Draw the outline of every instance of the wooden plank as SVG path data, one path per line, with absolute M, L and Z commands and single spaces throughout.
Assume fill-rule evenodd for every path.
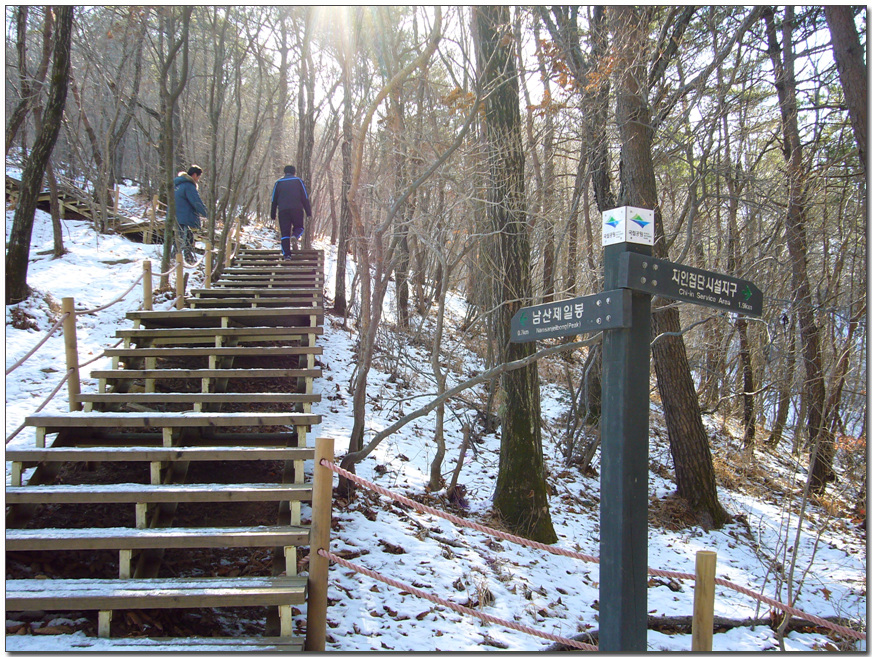
M 173 413 L 123 413 L 109 412 L 99 413 L 79 411 L 72 411 L 61 415 L 55 415 L 46 412 L 33 414 L 25 418 L 25 425 L 50 428 L 79 427 L 102 427 L 123 428 L 162 427 L 245 426 L 306 426 L 320 423 L 321 416 L 309 413 L 277 412 L 247 413 L 195 413 L 191 412 Z
M 305 603 L 306 579 L 299 577 L 248 578 L 239 577 L 227 578 L 190 578 L 182 579 L 160 578 L 118 580 L 96 579 L 54 580 L 6 580 L 6 609 L 18 611 L 43 610 L 101 610 L 217 607 L 234 606 L 266 606 Z
M 156 393 L 88 393 L 77 395 L 76 399 L 80 402 L 103 403 L 181 403 L 186 404 L 199 403 L 317 403 L 321 401 L 321 394 L 253 392 L 249 393 Z
M 58 430 L 56 442 L 60 441 L 55 449 L 63 447 L 88 448 L 155 448 L 163 446 L 162 431 L 156 430 L 150 433 L 140 432 L 122 432 L 84 426 L 82 427 L 66 427 Z M 196 432 L 186 437 L 186 445 L 201 447 L 274 447 L 282 448 L 297 444 L 297 434 L 287 431 L 266 432 L 261 430 L 252 432 L 236 432 L 232 433 L 218 432 L 201 435 Z
M 284 636 L 249 637 L 245 636 L 211 637 L 151 637 L 145 636 L 120 638 L 84 636 L 81 632 L 65 639 L 63 644 L 74 650 L 97 650 L 101 652 L 132 651 L 140 652 L 159 651 L 185 652 L 189 651 L 208 652 L 228 651 L 251 652 L 282 652 L 303 651 L 304 637 Z M 6 635 L 7 652 L 25 652 L 33 650 L 33 635 Z
M 127 483 L 123 484 L 85 485 L 6 486 L 6 504 L 35 504 L 136 503 L 184 503 L 277 502 L 292 500 L 307 501 L 311 499 L 311 486 L 304 484 L 184 484 L 157 485 Z
M 316 300 L 312 298 L 306 299 L 305 298 L 299 299 L 268 297 L 249 297 L 245 298 L 239 297 L 214 299 L 212 298 L 201 298 L 193 297 L 187 299 L 187 303 L 190 308 L 233 307 L 259 307 L 306 308 L 312 307 Z
M 158 461 L 173 462 L 216 461 L 258 461 L 265 460 L 286 461 L 311 460 L 315 454 L 313 448 L 291 447 L 255 447 L 237 446 L 207 447 L 203 446 L 189 447 L 116 446 L 118 447 L 64 447 L 26 448 L 20 449 L 6 448 L 6 461 L 30 463 L 49 462 L 139 462 Z
M 222 321 L 231 321 L 234 325 L 247 326 L 293 326 L 310 325 L 312 316 L 316 318 L 316 323 L 323 323 L 324 308 L 312 307 L 310 308 L 266 308 L 244 309 L 188 309 L 165 311 L 132 311 L 127 313 L 127 318 L 134 321 L 139 321 L 144 328 L 165 327 L 186 327 L 199 328 L 213 326 L 222 326 Z
M 308 545 L 309 529 L 302 527 L 270 527 L 230 528 L 221 527 L 191 528 L 161 528 L 139 529 L 126 527 L 67 529 L 54 528 L 42 529 L 6 529 L 6 551 L 125 549 L 162 549 L 279 547 Z
M 210 338 L 231 336 L 236 337 L 258 336 L 279 338 L 289 336 L 323 335 L 323 327 L 304 326 L 300 327 L 246 327 L 240 327 L 168 328 L 132 329 L 120 329 L 116 331 L 116 337 L 125 338 L 194 337 L 206 337 Z
M 324 297 L 324 292 L 323 287 L 299 288 L 269 288 L 253 287 L 248 289 L 244 288 L 238 288 L 234 291 L 240 294 L 269 295 L 280 296 L 286 295 L 293 296 L 313 296 Z M 230 293 L 230 291 L 212 288 L 197 288 L 191 290 L 191 293 L 199 297 L 219 297 Z
M 92 378 L 101 378 L 109 380 L 118 379 L 136 379 L 143 378 L 166 379 L 230 378 L 276 378 L 299 377 L 318 378 L 322 376 L 321 369 L 192 369 L 188 370 L 176 369 L 113 370 L 106 370 L 92 371 L 90 374 Z
M 144 357 L 165 357 L 198 356 L 203 357 L 214 356 L 218 357 L 229 356 L 285 356 L 314 354 L 320 356 L 323 352 L 322 347 L 283 346 L 273 347 L 215 347 L 156 347 L 126 348 L 106 349 L 103 354 L 107 357 L 135 358 Z

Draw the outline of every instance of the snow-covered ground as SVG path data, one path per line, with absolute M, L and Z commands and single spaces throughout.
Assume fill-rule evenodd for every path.
M 332 534 L 331 550 L 365 567 L 454 602 L 564 638 L 598 627 L 599 574 L 597 565 L 524 548 L 394 504 L 366 492 L 350 505 L 333 510 L 339 526 Z M 327 650 L 541 650 L 550 642 L 445 609 L 333 564 L 330 571 Z M 116 236 L 99 236 L 84 222 L 64 221 L 65 257 L 51 259 L 52 236 L 49 215 L 38 210 L 34 227 L 28 283 L 36 293 L 18 306 L 6 307 L 6 368 L 27 353 L 56 322 L 62 297 L 74 297 L 77 309 L 95 308 L 115 299 L 141 275 L 143 259 L 159 260 L 159 247 L 133 243 Z M 797 521 L 793 502 L 781 503 L 722 488 L 719 497 L 730 513 L 746 517 L 747 524 L 732 523 L 719 530 L 649 528 L 649 567 L 691 573 L 699 549 L 718 552 L 717 575 L 771 597 L 786 597 L 775 581 L 787 546 L 792 557 Z M 866 548 L 863 539 L 849 524 L 807 520 L 797 546 L 797 578 L 804 578 L 797 607 L 811 614 L 866 620 Z M 559 417 L 567 412 L 567 392 L 549 383 L 542 390 L 544 448 L 551 487 L 551 512 L 560 546 L 597 557 L 599 481 L 565 465 L 559 451 Z M 369 375 L 367 438 L 428 401 L 435 387 L 428 373 L 429 354 L 421 347 L 408 344 L 381 352 L 381 366 Z M 319 437 L 333 437 L 338 457 L 347 451 L 352 422 L 349 384 L 355 365 L 354 332 L 343 329 L 338 319 L 328 316 L 323 329 L 323 377 L 314 381 L 323 401 L 312 410 L 324 418 L 309 434 L 310 446 Z M 420 497 L 424 492 L 434 451 L 432 414 L 407 425 L 386 440 L 356 469 L 359 475 L 397 492 Z M 58 330 L 32 358 L 6 377 L 6 439 L 33 413 L 64 375 L 64 342 Z M 459 482 L 465 486 L 470 519 L 487 519 L 498 468 L 499 435 L 485 435 L 484 442 L 467 451 Z M 130 325 L 124 314 L 142 304 L 140 285 L 122 301 L 97 314 L 78 317 L 79 362 L 88 361 L 116 342 L 115 330 Z M 647 611 L 654 616 L 691 616 L 693 583 L 650 578 Z M 657 473 L 671 468 L 665 428 L 656 412 L 652 414 L 650 494 L 660 499 L 675 491 L 673 482 Z M 714 634 L 714 650 L 749 651 L 776 649 L 779 643 L 766 625 Z M 462 313 L 447 323 L 445 346 L 453 350 L 449 387 L 485 369 L 477 356 L 464 348 L 457 329 Z M 735 619 L 769 616 L 769 607 L 721 586 L 716 592 L 715 615 Z M 458 457 L 467 407 L 457 404 L 445 415 L 446 456 L 442 474 L 449 480 Z M 76 640 L 74 635 L 7 637 L 6 650 L 68 650 Z M 690 650 L 691 635 L 647 631 L 648 650 Z M 786 650 L 816 650 L 837 643 L 838 637 L 792 632 L 785 639 Z M 326 255 L 326 295 L 331 298 L 335 273 L 335 247 L 319 242 Z M 244 240 L 275 249 L 274 230 L 246 230 Z M 82 392 L 97 390 L 88 372 L 111 367 L 102 357 L 82 370 Z M 35 319 L 33 329 L 12 328 L 12 316 L 22 310 Z M 44 410 L 63 411 L 69 407 L 65 387 Z M 33 445 L 34 431 L 27 427 L 9 443 L 16 446 Z M 728 449 L 719 423 L 709 425 L 716 449 Z M 780 478 L 779 461 L 760 454 L 758 458 Z M 189 288 L 202 286 L 202 266 L 192 274 Z M 155 309 L 172 307 L 171 298 L 155 302 Z M 14 213 L 6 212 L 7 238 Z M 462 309 L 462 302 L 453 298 L 451 308 Z M 854 646 L 865 651 L 865 641 Z

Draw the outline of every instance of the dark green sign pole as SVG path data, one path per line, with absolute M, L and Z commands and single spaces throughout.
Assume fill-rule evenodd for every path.
M 653 258 L 654 211 L 626 206 L 603 212 L 604 289 L 602 293 L 520 309 L 511 320 L 511 342 L 525 342 L 603 330 L 603 362 L 601 436 L 601 457 L 599 651 L 637 652 L 647 650 L 647 567 L 650 343 L 651 339 L 651 295 L 658 295 L 739 314 L 762 316 L 764 294 L 750 281 Z
M 599 651 L 629 652 L 647 650 L 647 595 L 648 465 L 650 344 L 651 338 L 651 294 L 633 291 L 631 298 L 631 327 L 603 331 L 603 378 L 602 382 L 600 544 Z M 622 255 L 628 252 L 651 256 L 652 246 L 630 242 L 620 242 L 604 246 L 604 288 L 608 290 L 620 287 L 619 266 Z

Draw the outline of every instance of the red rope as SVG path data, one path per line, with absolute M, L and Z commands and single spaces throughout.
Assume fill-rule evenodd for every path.
M 540 549 L 557 555 L 566 556 L 590 563 L 599 563 L 599 558 L 525 539 L 481 525 L 437 509 L 419 503 L 366 480 L 322 458 L 321 465 L 352 481 L 421 512 L 428 513 L 465 527 L 477 530 L 495 537 L 528 547 Z M 812 615 L 721 578 L 716 578 L 715 583 L 726 587 L 765 603 L 785 612 L 836 632 L 857 639 L 866 640 L 866 633 L 835 624 L 820 617 Z M 649 575 L 678 579 L 695 580 L 695 575 L 691 574 L 648 568 Z
M 595 646 L 530 628 L 513 621 L 508 621 L 453 602 L 448 601 L 428 593 L 355 564 L 322 549 L 319 549 L 318 554 L 347 568 L 427 600 L 435 604 L 449 608 L 459 613 L 471 615 L 482 620 L 503 626 L 554 642 L 558 642 L 581 650 L 594 651 L 598 650 Z

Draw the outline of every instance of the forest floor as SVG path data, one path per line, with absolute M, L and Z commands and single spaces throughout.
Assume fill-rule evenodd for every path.
M 866 453 L 839 452 L 838 479 L 823 499 L 810 499 L 801 514 L 807 462 L 791 454 L 788 437 L 775 453 L 759 448 L 750 459 L 742 450 L 740 426 L 729 417 L 704 417 L 713 452 L 721 501 L 734 520 L 720 529 L 702 529 L 676 495 L 668 437 L 656 395 L 652 395 L 650 436 L 648 566 L 692 574 L 697 551 L 715 550 L 718 576 L 778 600 L 795 599 L 795 607 L 818 616 L 866 624 L 866 520 L 854 507 L 861 484 L 855 478 Z M 566 638 L 597 630 L 599 571 L 595 564 L 523 548 L 361 491 L 352 503 L 335 505 L 331 551 L 357 564 L 464 606 Z M 330 570 L 327 650 L 543 650 L 550 642 L 455 612 L 334 565 Z M 60 297 L 74 296 L 79 307 L 95 307 L 119 296 L 141 272 L 142 258 L 158 259 L 158 247 L 133 243 L 119 237 L 97 235 L 84 222 L 64 222 L 67 255 L 55 261 L 43 252 L 52 247 L 49 215 L 37 212 L 28 282 L 36 293 L 24 303 L 6 309 L 6 367 L 24 355 L 56 321 Z M 388 438 L 356 469 L 359 475 L 391 490 L 488 526 L 500 526 L 490 509 L 499 459 L 499 433 L 483 433 L 478 419 L 487 395 L 482 387 L 470 389 L 448 404 L 445 422 L 446 459 L 441 472 L 449 480 L 458 460 L 464 422 L 478 429 L 460 470 L 465 509 L 448 503 L 441 491 L 428 491 L 429 467 L 435 452 L 433 415 L 415 420 Z M 597 458 L 584 473 L 562 455 L 570 399 L 563 364 L 577 373 L 582 357 L 578 354 L 541 366 L 543 446 L 550 488 L 550 510 L 560 547 L 598 557 L 600 487 Z M 433 324 L 419 320 L 409 334 L 385 329 L 368 388 L 367 438 L 432 399 L 435 388 L 429 366 Z M 853 642 L 821 628 L 791 630 L 780 643 L 771 626 L 779 617 L 770 607 L 725 587 L 717 588 L 715 617 L 759 624 L 718 631 L 713 648 L 721 651 L 866 649 L 866 641 Z M 322 378 L 314 381 L 323 401 L 312 410 L 324 418 L 307 438 L 333 437 L 338 457 L 347 451 L 352 419 L 350 384 L 356 361 L 354 324 L 328 315 L 323 338 Z M 263 629 L 261 612 L 226 609 L 172 615 L 149 611 L 118 615 L 118 634 L 249 634 Z M 25 365 L 6 377 L 6 425 L 8 437 L 37 407 L 59 380 L 64 340 L 56 335 Z M 650 576 L 647 603 L 648 618 L 664 619 L 647 633 L 648 650 L 690 650 L 689 630 L 667 621 L 692 614 L 693 583 L 683 580 Z M 68 650 L 77 636 L 96 634 L 96 619 L 65 616 L 7 617 L 7 650 Z M 452 387 L 484 370 L 479 337 L 459 331 L 465 309 L 461 299 L 452 297 L 441 357 Z M 227 575 L 267 572 L 271 556 L 255 551 L 171 554 L 165 572 Z M 105 555 L 91 553 L 74 574 L 62 556 L 44 553 L 27 560 L 7 557 L 7 576 L 116 576 Z M 115 329 L 130 326 L 123 314 L 139 305 L 135 297 L 94 316 L 80 317 L 79 359 L 91 358 L 113 343 Z M 248 227 L 243 240 L 250 245 L 277 248 L 272 228 Z M 329 306 L 335 279 L 335 247 L 319 241 L 326 254 L 326 292 Z M 246 522 L 270 522 L 268 511 L 249 510 Z M 32 445 L 33 434 L 25 429 L 10 444 Z M 62 411 L 68 405 L 62 392 L 45 409 Z M 295 625 L 304 632 L 305 610 L 295 609 Z M 201 287 L 202 271 L 195 271 L 188 287 Z M 155 309 L 171 306 L 169 295 L 156 301 Z M 69 478 L 92 476 L 90 472 L 69 470 Z M 385 317 L 389 328 L 394 308 L 390 299 Z M 300 570 L 306 572 L 307 554 L 300 550 Z M 83 376 L 83 393 L 97 385 Z M 124 519 L 106 517 L 107 524 L 124 523 Z M 92 370 L 109 365 L 97 360 Z M 12 213 L 6 212 L 7 235 Z

